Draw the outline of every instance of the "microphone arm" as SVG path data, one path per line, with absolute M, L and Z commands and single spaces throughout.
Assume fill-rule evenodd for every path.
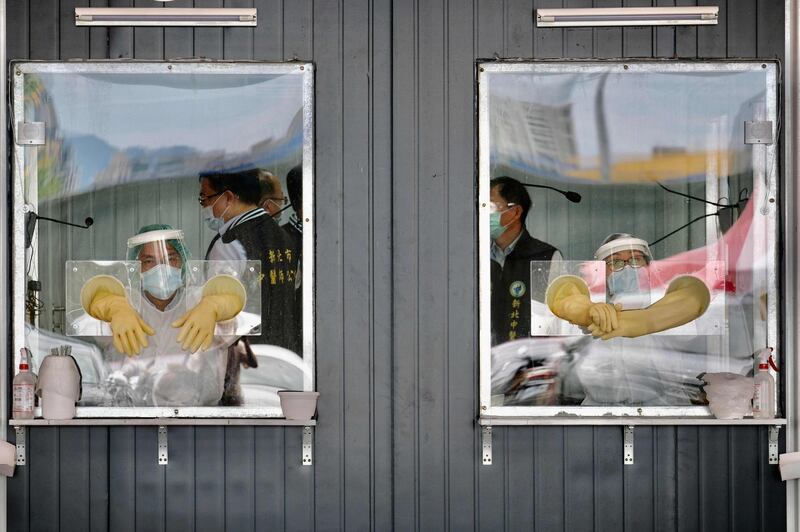
M 88 229 L 93 225 L 94 221 L 92 217 L 87 217 L 84 221 L 84 225 L 81 225 L 70 222 L 42 216 L 40 216 L 35 212 L 31 211 L 25 214 L 25 247 L 26 249 L 30 247 L 34 231 L 38 220 L 48 221 L 63 225 L 74 227 L 81 229 Z
M 573 191 L 567 191 L 556 188 L 551 186 L 545 185 L 531 184 L 523 183 L 524 187 L 537 188 L 541 188 L 555 191 L 565 196 L 568 201 L 575 203 L 580 203 L 582 199 L 581 195 Z

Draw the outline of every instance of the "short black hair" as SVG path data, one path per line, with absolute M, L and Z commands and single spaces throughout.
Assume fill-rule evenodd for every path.
M 521 220 L 524 224 L 528 213 L 532 205 L 532 202 L 525 186 L 519 181 L 508 176 L 500 176 L 490 180 L 490 189 L 498 186 L 498 192 L 503 199 L 509 203 L 513 203 L 522 207 L 522 213 Z
M 289 200 L 295 212 L 300 214 L 302 210 L 302 165 L 297 165 L 290 169 L 286 177 L 287 195 L 288 193 Z
M 230 191 L 235 195 L 244 203 L 251 205 L 257 205 L 261 197 L 261 188 L 258 169 L 250 169 L 234 172 L 219 172 L 205 173 L 200 175 L 199 180 L 207 179 L 210 187 L 217 193 L 221 193 L 226 191 Z

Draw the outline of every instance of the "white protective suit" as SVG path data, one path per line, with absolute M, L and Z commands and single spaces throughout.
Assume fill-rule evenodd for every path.
M 117 389 L 112 394 L 112 405 L 117 406 L 216 406 L 222 395 L 227 359 L 227 348 L 239 337 L 216 334 L 209 349 L 192 354 L 182 349 L 177 340 L 180 330 L 170 325 L 187 311 L 184 301 L 184 289 L 179 289 L 174 298 L 162 313 L 143 294 L 140 312 L 141 318 L 155 330 L 155 335 L 147 337 L 148 345 L 139 355 L 127 357 L 117 352 L 108 336 L 96 338 L 98 344 L 102 347 L 111 366 L 117 369 L 112 375 L 112 381 L 116 381 Z M 233 320 L 217 324 L 217 330 L 228 328 L 233 330 Z

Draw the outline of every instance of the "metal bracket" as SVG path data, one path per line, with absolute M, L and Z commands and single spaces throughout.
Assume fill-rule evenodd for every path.
M 634 425 L 628 425 L 623 427 L 623 461 L 624 465 L 630 465 L 634 464 Z
M 780 426 L 769 426 L 768 429 L 769 438 L 768 443 L 768 464 L 779 464 L 778 439 Z
M 492 427 L 487 425 L 482 427 L 482 465 L 492 465 Z
M 167 427 L 162 425 L 158 427 L 158 465 L 168 465 L 168 438 Z
M 25 430 L 25 426 L 15 426 L 16 440 L 16 464 L 21 466 L 26 465 L 26 451 Z
M 43 122 L 17 122 L 16 141 L 17 145 L 45 145 L 45 138 L 46 124 Z
M 313 461 L 313 432 L 311 426 L 303 426 L 302 443 L 302 465 L 306 466 L 308 465 L 312 465 Z
M 769 145 L 773 144 L 773 125 L 772 121 L 745 121 L 744 125 L 745 139 L 745 144 L 765 144 Z

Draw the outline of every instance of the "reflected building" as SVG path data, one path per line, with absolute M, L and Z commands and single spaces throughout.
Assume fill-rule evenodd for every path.
M 577 158 L 577 152 L 571 103 L 560 105 L 547 105 L 505 97 L 497 96 L 490 99 L 490 118 L 492 141 L 492 152 L 493 165 L 506 165 L 526 169 L 534 169 L 540 174 L 555 176 L 574 166 Z

